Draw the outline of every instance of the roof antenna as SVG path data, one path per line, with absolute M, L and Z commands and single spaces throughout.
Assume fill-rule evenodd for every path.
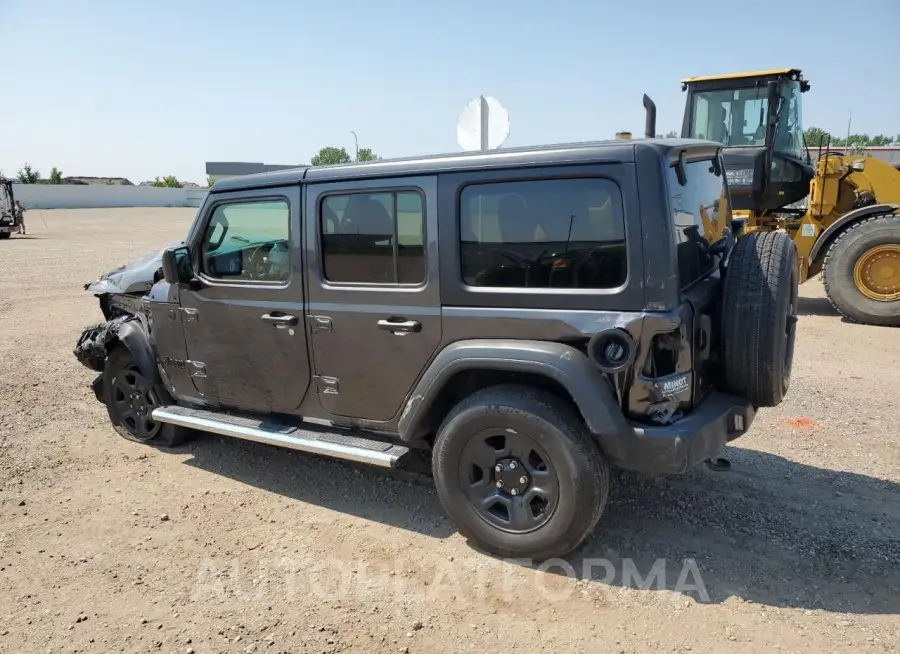
M 656 135 L 656 105 L 647 94 L 643 94 L 643 105 L 646 111 L 645 130 L 645 138 L 654 138 Z

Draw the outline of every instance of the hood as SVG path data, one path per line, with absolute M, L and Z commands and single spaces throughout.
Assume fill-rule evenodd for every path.
M 158 278 L 163 252 L 170 247 L 183 244 L 183 241 L 178 241 L 144 255 L 139 258 L 105 273 L 96 280 L 84 285 L 84 289 L 95 294 L 110 293 L 116 294 L 133 293 L 147 293 Z

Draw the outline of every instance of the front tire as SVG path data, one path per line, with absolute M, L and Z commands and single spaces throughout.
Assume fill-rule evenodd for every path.
M 9 239 L 11 236 L 11 232 L 0 232 L 0 240 Z
M 444 508 L 461 533 L 487 552 L 498 556 L 542 560 L 564 556 L 582 544 L 598 523 L 608 498 L 609 486 L 609 468 L 596 443 L 573 407 L 546 391 L 522 385 L 508 384 L 481 389 L 463 400 L 446 416 L 438 431 L 432 462 L 433 472 L 438 494 Z
M 112 348 L 107 357 L 102 376 L 103 397 L 111 423 L 117 432 L 126 439 L 135 442 L 172 447 L 178 446 L 190 438 L 191 430 L 178 426 L 156 422 L 151 418 L 153 409 L 166 404 L 167 396 L 163 388 L 142 371 L 131 353 L 124 345 L 119 344 Z

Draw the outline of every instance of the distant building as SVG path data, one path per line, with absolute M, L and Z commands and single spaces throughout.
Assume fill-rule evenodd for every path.
M 251 174 L 283 170 L 301 167 L 300 165 L 275 165 L 251 162 L 206 162 L 206 174 L 213 182 L 223 179 Z
M 74 184 L 78 185 L 82 184 L 87 185 L 125 185 L 129 186 L 133 185 L 131 181 L 125 178 L 117 177 L 102 177 L 80 176 L 75 176 L 73 177 L 67 177 L 63 178 L 63 183 L 68 184 Z

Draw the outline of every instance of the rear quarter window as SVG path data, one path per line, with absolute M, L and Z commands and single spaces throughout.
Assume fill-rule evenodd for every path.
M 667 181 L 671 219 L 673 224 L 680 283 L 682 289 L 687 288 L 713 271 L 719 263 L 720 255 L 713 255 L 708 252 L 710 246 L 722 239 L 730 228 L 730 213 L 727 188 L 722 172 L 724 168 L 715 166 L 712 159 L 685 163 L 687 184 L 680 185 L 675 166 L 668 167 Z
M 462 278 L 468 286 L 537 288 L 614 289 L 626 283 L 627 257 L 623 203 L 620 190 L 614 181 L 604 178 L 560 178 L 549 179 L 475 184 L 464 188 L 460 200 L 460 261 Z

